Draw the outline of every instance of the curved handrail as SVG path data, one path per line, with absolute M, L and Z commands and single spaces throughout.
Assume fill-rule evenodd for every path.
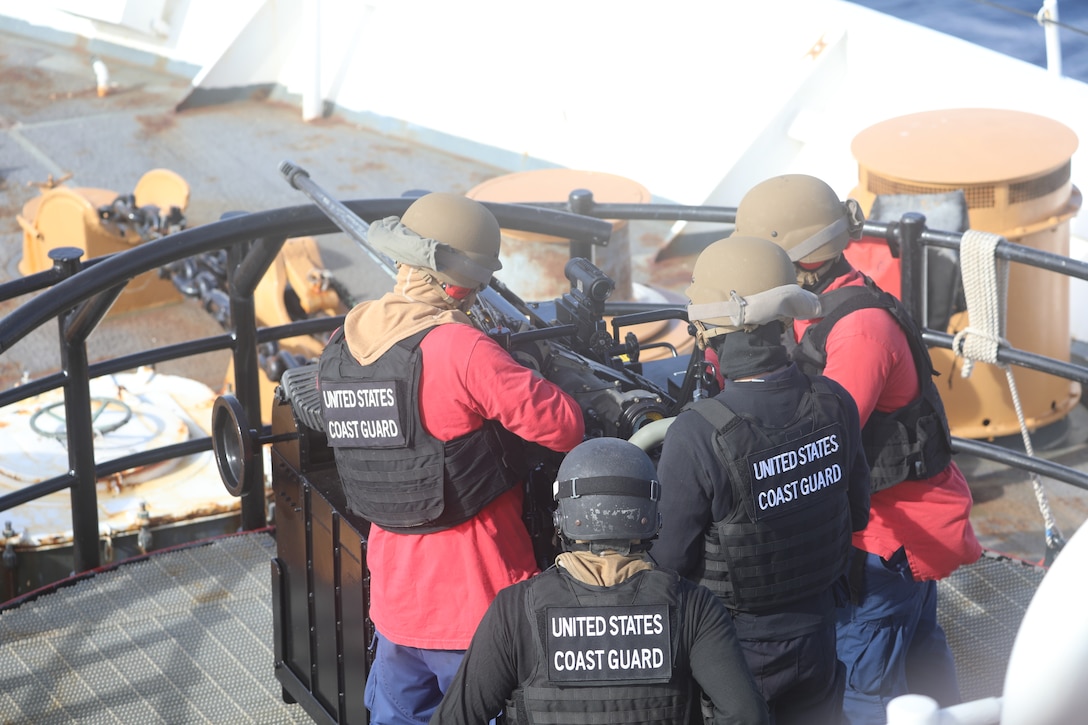
M 314 204 L 239 215 L 204 225 L 183 230 L 110 256 L 97 263 L 93 280 L 77 274 L 56 284 L 0 321 L 0 353 L 5 352 L 34 329 L 67 310 L 99 293 L 124 283 L 140 274 L 182 259 L 271 235 L 289 237 L 328 234 L 339 230 Z M 608 239 L 613 227 L 610 223 L 581 215 L 523 205 L 486 203 L 503 227 L 513 229 L 550 234 L 592 244 L 604 244 Z M 351 210 L 367 221 L 403 214 L 412 198 L 392 198 L 344 202 Z

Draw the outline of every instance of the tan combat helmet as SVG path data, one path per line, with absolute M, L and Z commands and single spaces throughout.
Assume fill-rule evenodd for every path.
M 421 237 L 438 242 L 434 251 L 434 273 L 440 281 L 466 288 L 480 288 L 489 284 L 492 273 L 502 268 L 499 258 L 501 236 L 499 224 L 492 213 L 479 202 L 457 194 L 434 192 L 422 196 L 411 204 L 400 219 L 402 225 Z
M 788 252 L 791 260 L 799 264 L 817 264 L 838 258 L 850 241 L 861 237 L 864 215 L 857 201 L 852 199 L 841 201 L 830 186 L 818 178 L 801 174 L 787 174 L 768 179 L 751 188 L 742 199 L 737 209 L 734 235 L 754 236 L 773 241 Z
M 795 268 L 786 252 L 775 243 L 760 238 L 734 235 L 711 244 L 702 251 L 693 266 L 692 283 L 685 292 L 689 299 L 688 318 L 696 325 L 698 342 L 705 347 L 710 339 L 740 330 L 749 331 L 776 320 L 807 319 L 818 316 L 820 312 L 818 296 L 797 286 Z

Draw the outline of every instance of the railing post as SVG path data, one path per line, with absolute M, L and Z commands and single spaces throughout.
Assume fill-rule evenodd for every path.
M 917 324 L 921 327 L 926 326 L 927 317 L 925 289 L 925 271 L 926 246 L 921 242 L 921 237 L 926 228 L 924 215 L 915 211 L 903 214 L 898 225 L 898 235 L 901 253 L 901 300 Z
M 595 204 L 592 191 L 584 189 L 577 189 L 570 192 L 568 199 L 568 209 L 573 213 L 589 216 Z M 571 239 L 569 243 L 569 254 L 571 258 L 580 257 L 594 261 L 592 243 L 585 241 L 579 241 Z
M 255 421 L 258 428 L 262 419 L 260 407 L 260 389 L 255 312 L 255 306 L 252 295 L 239 294 L 232 279 L 230 286 L 230 307 L 231 325 L 234 336 L 233 365 L 235 391 L 242 406 L 251 421 Z M 259 482 L 258 491 L 244 491 L 241 496 L 241 528 L 248 531 L 264 527 L 267 522 L 265 509 L 263 455 L 256 455 L 250 463 L 255 470 L 252 480 Z M 235 245 L 228 250 L 229 267 L 233 276 L 241 262 L 247 245 Z
M 71 511 L 73 532 L 73 572 L 80 572 L 95 568 L 100 564 L 98 519 L 93 431 L 90 408 L 89 367 L 85 338 L 71 339 L 67 331 L 67 323 L 73 311 L 68 309 L 58 317 L 60 341 L 61 367 L 65 377 L 64 390 L 65 414 L 69 466 Z M 73 275 L 81 268 L 80 258 L 84 252 L 80 248 L 62 247 L 50 250 L 49 256 L 54 262 L 54 268 L 64 279 Z
M 255 306 L 253 295 L 257 285 L 285 243 L 286 238 L 259 238 L 248 244 L 231 246 L 228 253 L 231 324 L 234 336 L 233 360 L 235 391 L 248 419 L 260 425 L 262 418 L 260 390 L 260 374 Z M 258 454 L 250 463 L 255 471 L 251 479 L 258 482 L 255 490 L 243 492 L 241 496 L 241 525 L 243 530 L 252 530 L 264 527 L 267 523 L 264 484 L 264 457 Z

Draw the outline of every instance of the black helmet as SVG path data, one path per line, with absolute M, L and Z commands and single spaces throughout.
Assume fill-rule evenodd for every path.
M 555 518 L 556 527 L 563 538 L 570 542 L 579 541 L 595 542 L 606 541 L 629 542 L 633 540 L 648 541 L 657 535 L 660 525 L 657 503 L 660 497 L 660 488 L 654 464 L 642 449 L 630 442 L 619 438 L 592 438 L 578 445 L 565 456 L 553 486 L 553 498 L 558 502 Z

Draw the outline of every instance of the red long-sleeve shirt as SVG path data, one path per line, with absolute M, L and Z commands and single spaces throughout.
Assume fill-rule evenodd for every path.
M 871 495 L 871 512 L 868 527 L 853 536 L 854 547 L 888 558 L 902 545 L 916 580 L 934 580 L 946 577 L 959 566 L 977 560 L 982 551 L 969 519 L 972 502 L 970 489 L 959 467 L 953 462 L 935 476 L 924 480 L 903 482 Z M 863 428 L 873 411 L 890 412 L 906 405 L 919 394 L 918 378 L 905 334 L 891 315 L 883 309 L 867 308 L 850 313 L 836 323 L 827 338 L 825 375 L 837 381 L 851 393 L 857 405 Z M 860 272 L 854 271 L 833 281 L 825 291 L 864 283 Z M 816 320 L 795 320 L 793 329 L 797 340 Z
M 371 574 L 371 618 L 381 635 L 398 644 L 429 649 L 466 649 L 484 612 L 498 591 L 538 572 L 529 535 L 522 520 L 522 489 L 516 486 L 493 501 L 476 516 L 456 527 L 426 535 L 395 534 L 373 525 L 368 542 L 367 561 Z M 507 352 L 476 328 L 463 324 L 442 324 L 430 332 L 420 345 L 423 362 L 419 393 L 422 423 L 429 433 L 446 442 L 480 428 L 485 419 L 494 419 L 522 438 L 565 453 L 584 439 L 584 421 L 579 405 L 558 387 L 513 360 Z

